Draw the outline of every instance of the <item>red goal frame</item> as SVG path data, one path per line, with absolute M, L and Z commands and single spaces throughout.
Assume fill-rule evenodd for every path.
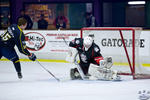
M 139 79 L 140 78 L 141 79 L 142 78 L 146 79 L 144 78 L 148 79 L 146 78 L 150 79 L 150 75 L 140 74 L 140 77 L 138 78 L 135 76 L 135 30 L 141 30 L 143 29 L 139 27 L 133 28 L 127 28 L 121 27 L 123 28 L 117 27 L 112 28 L 114 27 L 109 28 L 111 27 L 87 27 L 85 28 L 81 28 L 80 33 L 81 31 L 80 37 L 83 38 L 83 31 L 86 30 L 118 30 L 120 34 L 120 35 L 123 45 L 127 59 L 127 61 L 128 61 L 131 72 L 132 73 L 120 73 L 118 74 L 125 75 L 132 75 L 133 77 L 133 79 Z M 127 49 L 125 45 L 123 34 L 122 32 L 123 30 L 132 31 L 132 45 L 133 43 L 132 48 L 132 63 L 129 57 L 129 55 Z

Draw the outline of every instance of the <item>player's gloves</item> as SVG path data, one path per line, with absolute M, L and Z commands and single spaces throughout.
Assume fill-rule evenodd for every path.
M 35 61 L 36 59 L 36 55 L 33 53 L 32 53 L 28 56 L 30 60 Z
M 99 68 L 105 68 L 107 63 L 106 60 L 100 60 L 99 64 Z
M 106 67 L 107 68 L 111 69 L 109 68 L 111 68 L 113 64 L 112 57 L 109 56 L 104 58 L 105 59 L 107 63 L 105 64 L 107 64 Z
M 111 68 L 113 64 L 112 59 L 112 57 L 105 57 L 104 60 L 100 60 L 99 65 L 100 68 L 105 68 L 110 69 Z

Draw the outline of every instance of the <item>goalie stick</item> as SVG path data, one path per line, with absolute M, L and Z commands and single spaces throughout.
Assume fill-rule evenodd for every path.
M 35 61 L 46 71 L 53 77 L 58 81 L 60 81 L 57 77 L 56 78 L 54 74 L 53 74 L 47 69 L 37 60 Z
M 84 75 L 84 74 L 79 64 L 76 60 L 75 58 L 74 64 L 76 65 L 76 69 L 77 68 L 80 75 L 83 80 L 89 79 L 88 78 L 88 77 Z M 76 59 L 76 57 L 78 54 L 78 52 L 75 57 Z

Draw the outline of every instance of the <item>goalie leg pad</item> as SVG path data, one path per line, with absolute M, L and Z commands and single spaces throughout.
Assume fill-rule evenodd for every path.
M 104 71 L 103 69 L 103 79 L 109 81 L 120 81 L 121 79 L 120 75 L 119 77 L 116 70 L 105 69 Z
M 72 80 L 78 79 L 82 79 L 77 69 L 78 68 L 72 68 L 70 71 L 70 76 Z
M 111 81 L 120 81 L 121 79 L 120 75 L 119 77 L 118 74 L 117 70 L 113 70 L 105 67 L 103 68 L 96 67 L 96 65 L 91 65 L 89 72 L 90 73 L 92 77 L 90 77 L 90 79 L 93 78 L 91 79 L 98 80 Z
M 102 74 L 103 80 L 112 80 L 112 71 L 110 69 L 104 68 L 102 70 Z
M 118 77 L 117 70 L 113 70 L 112 73 L 112 80 L 116 81 L 120 81 L 121 79 L 121 77 L 119 75 Z

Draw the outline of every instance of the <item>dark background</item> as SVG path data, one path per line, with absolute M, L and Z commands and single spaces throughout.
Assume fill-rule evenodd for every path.
M 25 9 L 25 5 L 28 4 L 68 4 L 74 4 L 83 3 L 81 4 L 91 3 L 92 5 L 92 13 L 95 17 L 97 22 L 97 26 L 100 27 L 142 27 L 148 29 L 150 28 L 150 1 L 148 0 L 146 0 L 146 4 L 144 5 L 129 5 L 126 3 L 130 0 L 1 0 L 0 3 L 0 22 L 2 23 L 4 14 L 7 15 L 9 20 L 8 25 L 18 22 L 17 21 L 18 16 L 20 16 L 20 11 L 21 9 Z M 79 29 L 85 26 L 83 25 L 85 24 L 81 24 L 85 22 L 81 22 L 80 20 L 80 24 L 72 27 L 72 28 L 69 29 Z M 80 8 L 82 6 L 78 6 L 73 7 L 74 12 L 81 12 L 81 10 L 84 11 L 84 10 Z M 75 21 L 76 19 L 77 18 L 82 18 L 79 14 L 79 16 L 74 13 L 70 14 L 70 16 L 75 16 L 74 19 Z M 8 26 L 2 27 L 2 24 L 1 24 L 0 29 L 3 29 Z M 69 18 L 72 23 L 73 19 Z M 7 20 L 7 19 L 3 19 L 5 20 Z

